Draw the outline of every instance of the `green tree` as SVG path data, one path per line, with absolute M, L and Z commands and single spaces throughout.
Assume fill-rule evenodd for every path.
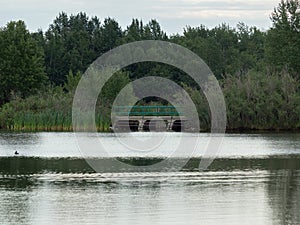
M 67 80 L 66 76 L 69 70 L 77 72 L 84 72 L 90 63 L 95 59 L 97 55 L 93 46 L 93 37 L 100 25 L 98 19 L 96 18 L 89 19 L 85 13 L 79 13 L 76 15 L 71 15 L 70 17 L 65 13 L 60 13 L 59 15 L 50 26 L 48 30 L 45 34 L 46 42 L 45 48 L 46 56 L 46 65 L 47 73 L 52 83 L 61 85 Z
M 0 104 L 7 102 L 14 97 L 21 97 L 23 98 L 37 92 L 45 83 L 47 79 L 44 70 L 44 53 L 42 48 L 36 40 L 31 35 L 27 29 L 25 23 L 21 20 L 16 22 L 9 22 L 6 27 L 0 28 L 0 84 L 1 88 L 0 97 Z
M 219 79 L 223 77 L 229 73 L 236 73 L 238 69 L 239 52 L 238 45 L 238 36 L 236 31 L 232 28 L 225 24 L 223 24 L 210 30 L 203 25 L 195 28 L 187 27 L 184 32 L 184 36 L 182 38 L 178 38 L 172 39 L 177 43 L 182 45 L 193 51 L 205 61 Z
M 280 70 L 286 67 L 291 72 L 299 76 L 300 72 L 300 63 L 299 65 L 300 54 L 300 4 L 298 0 L 288 0 L 284 1 L 282 0 L 278 7 L 274 9 L 274 11 L 271 16 L 273 24 L 272 28 L 268 31 L 266 45 L 266 54 L 267 60 L 275 69 Z
M 264 50 L 265 40 L 265 34 L 255 27 L 249 27 L 243 23 L 239 23 L 237 26 L 238 44 L 239 55 L 237 59 L 237 67 L 239 71 L 240 74 L 247 74 L 248 71 L 254 68 L 259 70 L 264 64 L 264 54 L 265 54 Z
M 57 85 L 63 85 L 66 81 L 67 77 L 66 76 L 70 70 L 83 73 L 93 61 L 107 51 L 115 47 L 119 44 L 122 37 L 122 31 L 116 20 L 109 18 L 105 19 L 102 25 L 97 17 L 89 18 L 85 13 L 81 12 L 75 15 L 69 16 L 63 12 L 58 15 L 45 34 L 46 71 L 51 82 Z
M 121 44 L 122 32 L 121 28 L 116 20 L 115 20 L 111 18 L 107 18 L 104 20 L 104 24 L 101 26 L 102 40 L 101 38 L 102 49 L 101 49 L 103 54 L 104 53 L 114 48 L 120 44 Z
M 144 29 L 143 22 L 138 20 L 139 19 L 133 19 L 131 25 L 128 26 L 124 33 L 124 39 L 126 43 L 133 42 L 133 41 L 137 41 L 141 40 L 145 38 L 145 34 Z
M 166 34 L 161 28 L 160 24 L 156 20 L 152 19 L 145 27 L 144 25 L 144 39 L 151 40 L 168 40 L 168 38 Z

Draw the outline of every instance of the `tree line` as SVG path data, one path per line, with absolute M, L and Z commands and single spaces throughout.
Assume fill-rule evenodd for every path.
M 245 127 L 249 128 L 280 127 L 279 121 L 285 122 L 284 128 L 300 126 L 299 121 L 299 111 L 300 45 L 300 4 L 298 0 L 282 0 L 270 16 L 272 27 L 266 31 L 240 23 L 234 28 L 225 23 L 212 28 L 201 25 L 197 27 L 185 26 L 183 34 L 167 35 L 156 20 L 152 20 L 145 24 L 142 20 L 134 19 L 130 25 L 123 30 L 115 19 L 107 18 L 102 21 L 96 16 L 90 17 L 83 12 L 73 15 L 68 15 L 63 12 L 58 15 L 46 31 L 31 32 L 27 29 L 24 21 L 12 21 L 0 29 L 0 84 L 1 88 L 0 99 L 0 105 L 16 100 L 25 99 L 51 88 L 62 89 L 61 95 L 71 92 L 72 87 L 92 62 L 104 53 L 120 45 L 141 40 L 163 40 L 181 45 L 191 50 L 202 58 L 212 70 L 222 85 L 227 103 L 229 122 L 229 127 L 234 128 Z M 205 106 L 203 96 L 196 94 L 199 88 L 185 73 L 173 67 L 157 63 L 146 62 L 130 65 L 121 72 L 124 76 L 119 77 L 112 81 L 106 92 L 110 99 L 115 95 L 108 92 L 117 93 L 116 82 L 119 89 L 131 80 L 146 76 L 163 76 L 169 78 L 183 86 L 187 85 L 189 90 Z M 205 120 L 209 121 L 209 110 L 199 109 Z M 286 84 L 293 85 L 287 88 Z

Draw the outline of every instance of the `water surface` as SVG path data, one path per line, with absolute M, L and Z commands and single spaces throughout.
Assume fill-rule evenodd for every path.
M 207 171 L 198 172 L 197 167 L 200 159 L 195 155 L 181 171 L 165 173 L 161 172 L 138 173 L 122 171 L 103 173 L 97 173 L 85 162 L 77 145 L 75 136 L 71 133 L 0 133 L 0 224 L 130 224 L 300 224 L 300 192 L 300 134 L 295 133 L 273 134 L 227 134 L 217 158 Z M 111 156 L 133 159 L 132 163 L 149 162 L 154 158 L 167 155 L 170 149 L 161 149 L 161 155 L 156 153 L 148 158 L 141 158 L 138 152 L 123 152 L 119 149 L 115 149 Z M 114 144 L 111 134 L 105 134 L 100 137 Z M 203 143 L 208 142 L 208 134 L 202 134 Z M 16 150 L 20 152 L 20 156 L 13 156 Z M 198 156 L 202 155 L 203 149 L 199 149 Z M 96 134 L 89 138 L 98 138 Z M 100 160 L 111 160 L 104 157 Z M 170 134 L 176 139 L 176 134 Z

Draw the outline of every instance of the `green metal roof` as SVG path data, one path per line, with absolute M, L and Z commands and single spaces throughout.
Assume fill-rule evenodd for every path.
M 113 114 L 120 116 L 181 116 L 182 114 L 182 112 L 178 111 L 178 107 L 176 108 L 172 106 L 114 106 L 113 109 Z

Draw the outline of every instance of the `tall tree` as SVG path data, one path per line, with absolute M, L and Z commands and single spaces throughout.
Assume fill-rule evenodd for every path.
M 45 34 L 46 42 L 45 46 L 46 60 L 46 69 L 51 82 L 58 85 L 62 85 L 66 80 L 70 69 L 75 73 L 79 72 L 83 73 L 87 68 L 96 58 L 102 54 L 105 49 L 103 42 L 103 36 L 99 20 L 97 17 L 89 18 L 86 14 L 81 12 L 76 15 L 71 15 L 70 17 L 65 13 L 60 13 L 59 15 L 50 26 L 48 30 Z
M 243 23 L 239 23 L 237 26 L 238 44 L 239 56 L 237 60 L 238 62 L 237 63 L 238 69 L 240 73 L 238 74 L 247 74 L 248 71 L 254 68 L 255 69 L 260 69 L 264 64 L 264 57 L 265 51 L 264 53 L 265 39 L 265 34 L 255 27 L 249 27 Z
M 274 11 L 271 16 L 273 24 L 272 28 L 268 31 L 266 45 L 266 55 L 268 62 L 272 65 L 277 69 L 282 70 L 285 66 L 290 71 L 295 74 L 300 74 L 300 65 L 299 63 L 300 55 L 300 3 L 298 0 L 282 0 L 278 7 L 274 9 Z
M 221 78 L 225 75 L 231 73 L 236 73 L 238 69 L 238 55 L 239 51 L 238 46 L 238 36 L 236 30 L 232 28 L 225 24 L 223 24 L 210 30 L 203 25 L 195 28 L 187 27 L 184 32 L 184 36 L 181 38 L 175 38 L 175 42 L 184 46 L 191 50 L 201 57 L 210 67 L 214 73 L 218 77 L 216 78 Z
M 168 38 L 166 34 L 162 29 L 160 25 L 157 20 L 152 19 L 144 28 L 144 39 L 153 40 L 168 40 Z
M 106 18 L 104 21 L 103 25 L 101 27 L 102 38 L 101 42 L 102 46 L 102 53 L 106 52 L 121 44 L 122 32 L 121 28 L 116 20 L 115 20 L 111 18 Z
M 9 22 L 6 27 L 0 29 L 0 85 L 1 89 L 0 96 L 0 104 L 7 102 L 16 95 L 19 97 L 26 97 L 34 93 L 45 83 L 47 78 L 44 71 L 44 53 L 42 48 L 36 40 L 31 35 L 27 29 L 25 23 L 21 20 L 16 22 Z
M 144 39 L 145 32 L 144 31 L 143 22 L 138 20 L 139 19 L 133 19 L 131 25 L 128 26 L 124 33 L 124 38 L 126 43 L 132 42 L 134 41 L 138 41 Z

